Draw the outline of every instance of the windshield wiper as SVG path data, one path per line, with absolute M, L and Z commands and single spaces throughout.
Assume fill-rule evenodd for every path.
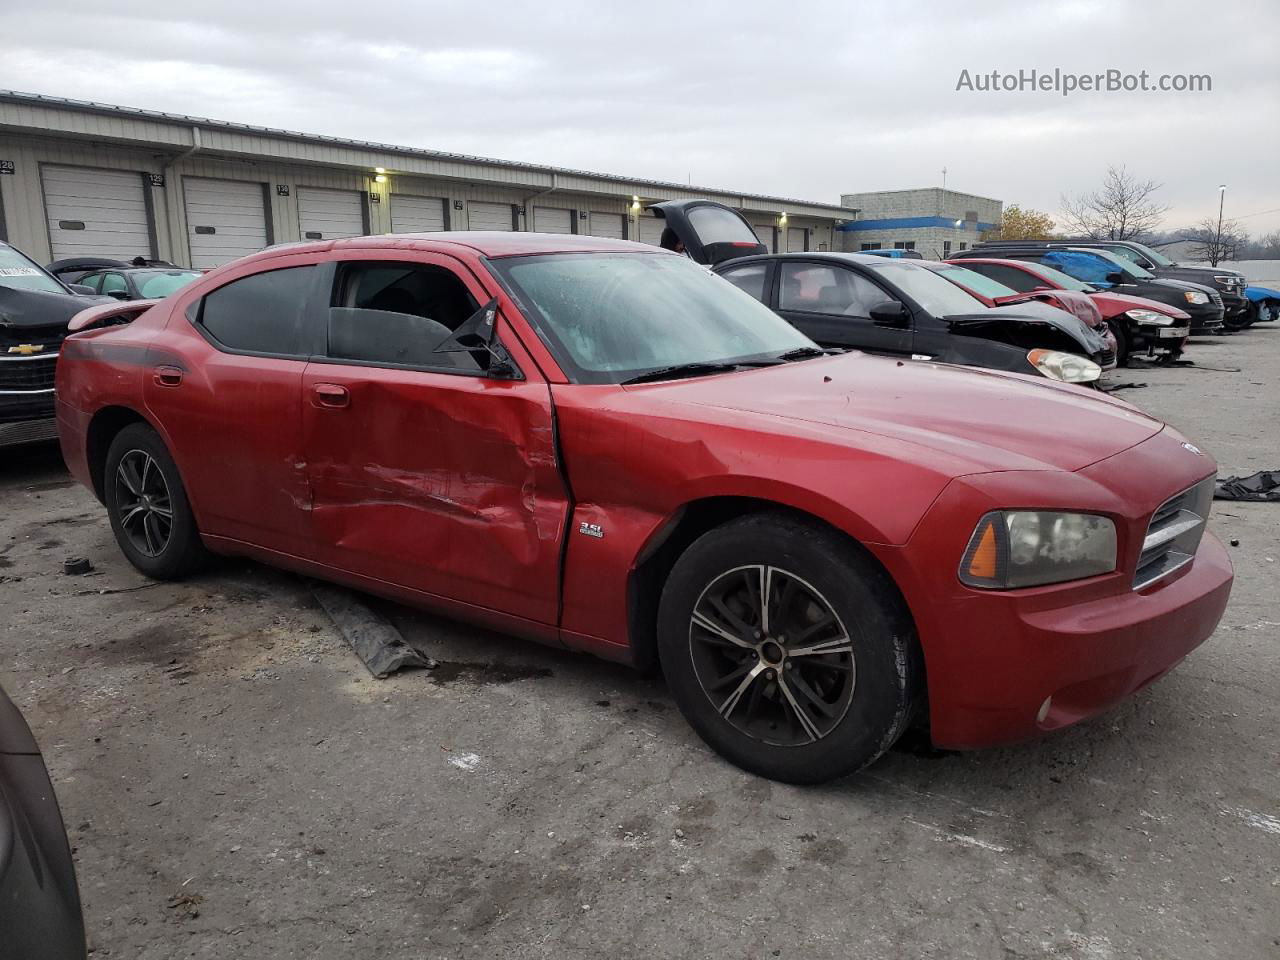
M 621 385 L 628 385 L 705 374 L 727 372 L 738 369 L 741 365 L 737 363 L 717 362 L 692 362 L 653 369 L 621 381 Z
M 777 359 L 783 361 L 793 361 L 827 355 L 827 351 L 821 348 L 813 346 L 802 346 L 782 353 L 777 355 Z

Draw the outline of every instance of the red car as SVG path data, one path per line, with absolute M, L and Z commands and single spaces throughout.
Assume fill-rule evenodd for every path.
M 871 763 L 925 710 L 935 743 L 960 749 L 1019 740 L 1093 716 L 1166 672 L 1212 633 L 1228 600 L 1233 574 L 1223 545 L 1205 530 L 1216 464 L 1172 429 L 1125 403 L 1047 379 L 823 350 L 736 286 L 679 255 L 638 244 L 576 235 L 449 233 L 303 243 L 266 251 L 219 268 L 162 301 L 107 305 L 78 315 L 57 369 L 57 417 L 64 455 L 75 476 L 101 498 L 124 556 L 150 577 L 176 578 L 196 569 L 206 551 L 247 556 L 535 639 L 643 667 L 660 664 L 681 711 L 712 748 L 743 768 L 788 782 L 823 782 Z
M 1111 362 L 1102 366 L 1108 370 L 1116 366 L 1115 357 L 1117 342 L 1114 334 L 1098 307 L 1086 293 L 1065 289 L 1020 292 L 966 266 L 965 261 L 955 262 L 923 261 L 923 266 L 934 271 L 964 289 L 989 307 L 1001 306 L 1038 301 L 1069 313 L 1102 336 L 1110 353 Z
M 1174 359 L 1182 353 L 1189 333 L 1191 318 L 1185 311 L 1157 301 L 1098 289 L 1047 265 L 1022 260 L 966 257 L 945 262 L 970 269 L 1021 293 L 1071 291 L 1086 294 L 1097 306 L 1115 339 L 1118 365 L 1125 365 L 1130 355 L 1145 349 L 1150 353 L 1161 352 Z

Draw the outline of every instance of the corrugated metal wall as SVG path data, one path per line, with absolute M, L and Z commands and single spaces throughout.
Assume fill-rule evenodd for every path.
M 0 207 L 8 240 L 42 263 L 51 258 L 46 209 L 41 184 L 41 167 L 55 164 L 135 172 L 145 179 L 157 256 L 185 266 L 192 263 L 183 178 L 226 179 L 263 185 L 267 199 L 269 236 L 277 243 L 300 240 L 297 188 L 317 187 L 361 193 L 371 234 L 390 233 L 396 193 L 443 198 L 450 230 L 469 229 L 468 205 L 471 201 L 508 203 L 518 207 L 517 228 L 531 230 L 535 205 L 572 210 L 575 232 L 590 233 L 591 213 L 623 215 L 627 238 L 637 238 L 640 212 L 632 208 L 631 195 L 652 195 L 652 185 L 450 159 L 393 157 L 360 148 L 300 142 L 281 137 L 188 127 L 125 117 L 100 117 L 47 108 L 28 108 L 0 102 L 0 125 L 43 123 L 62 137 L 0 133 L 0 159 L 12 162 L 13 174 L 0 174 Z M 775 222 L 781 210 L 760 210 L 760 203 L 731 195 L 672 189 L 661 198 L 708 196 L 743 208 L 753 223 Z M 789 224 L 811 230 L 810 249 L 830 249 L 834 219 L 790 214 Z M 431 174 L 387 174 L 385 183 L 374 180 L 375 162 L 430 169 Z M 136 147 L 106 140 L 70 139 L 73 135 L 117 139 L 136 137 L 155 145 Z M 221 150 L 245 158 L 212 156 Z

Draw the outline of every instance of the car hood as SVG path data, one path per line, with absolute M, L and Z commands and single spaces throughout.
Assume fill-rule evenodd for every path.
M 1163 424 L 1126 403 L 1096 392 L 1035 377 L 916 361 L 900 361 L 855 352 L 768 368 L 624 388 L 630 391 L 644 391 L 658 402 L 716 408 L 748 416 L 750 424 L 731 418 L 740 425 L 759 429 L 763 418 L 785 432 L 787 422 L 821 425 L 831 430 L 830 438 L 857 447 L 857 434 L 872 434 L 901 444 L 901 455 L 958 475 L 1005 470 L 1078 470 L 1146 440 L 1163 429 Z
M 64 327 L 75 314 L 93 305 L 109 302 L 118 302 L 111 298 L 15 289 L 8 287 L 0 286 L 0 328 L 40 328 L 57 326 Z
M 991 323 L 1020 323 L 1049 325 L 1069 336 L 1080 344 L 1081 348 L 1091 353 L 1101 348 L 1097 335 L 1078 317 L 1058 307 L 1039 302 L 1026 302 L 989 308 L 969 314 L 944 316 L 942 319 L 952 325 L 956 332 L 963 333 L 966 327 L 979 326 Z
M 1111 316 L 1133 309 L 1146 309 L 1172 316 L 1180 320 L 1190 320 L 1189 315 L 1184 311 L 1172 305 L 1146 298 L 1105 291 L 1098 291 L 1089 295 L 1102 307 L 1104 315 Z

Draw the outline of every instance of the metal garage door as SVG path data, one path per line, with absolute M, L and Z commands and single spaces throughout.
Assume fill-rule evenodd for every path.
M 363 194 L 357 191 L 299 187 L 297 193 L 300 232 L 303 240 L 325 240 L 347 237 L 360 236 L 366 233 Z
M 590 212 L 589 223 L 590 234 L 594 236 L 620 239 L 624 239 L 624 217 L 620 214 Z
M 510 231 L 514 231 L 513 208 L 512 204 L 473 201 L 468 204 L 469 220 L 469 230 Z
M 264 184 L 218 179 L 184 178 L 183 182 L 187 225 L 192 267 L 202 269 L 216 267 L 239 257 L 261 251 L 268 243 Z
M 421 197 L 396 194 L 391 199 L 392 233 L 407 233 L 436 232 L 446 230 L 446 201 L 442 198 Z
M 769 252 L 775 252 L 775 227 L 771 225 L 767 226 L 753 224 L 752 226 L 755 233 L 760 242 L 764 244 Z
M 571 234 L 573 230 L 573 210 L 559 208 L 535 207 L 534 212 L 534 232 L 558 234 Z
M 807 250 L 808 246 L 808 232 L 806 228 L 793 228 L 787 229 L 787 234 L 788 252 L 802 252 Z
M 659 246 L 665 224 L 665 220 L 658 218 L 651 214 L 644 214 L 638 220 L 638 241 Z
M 154 255 L 142 173 L 124 172 L 75 167 L 45 166 L 42 170 L 42 182 L 53 259 L 81 255 L 95 255 L 121 259 Z

